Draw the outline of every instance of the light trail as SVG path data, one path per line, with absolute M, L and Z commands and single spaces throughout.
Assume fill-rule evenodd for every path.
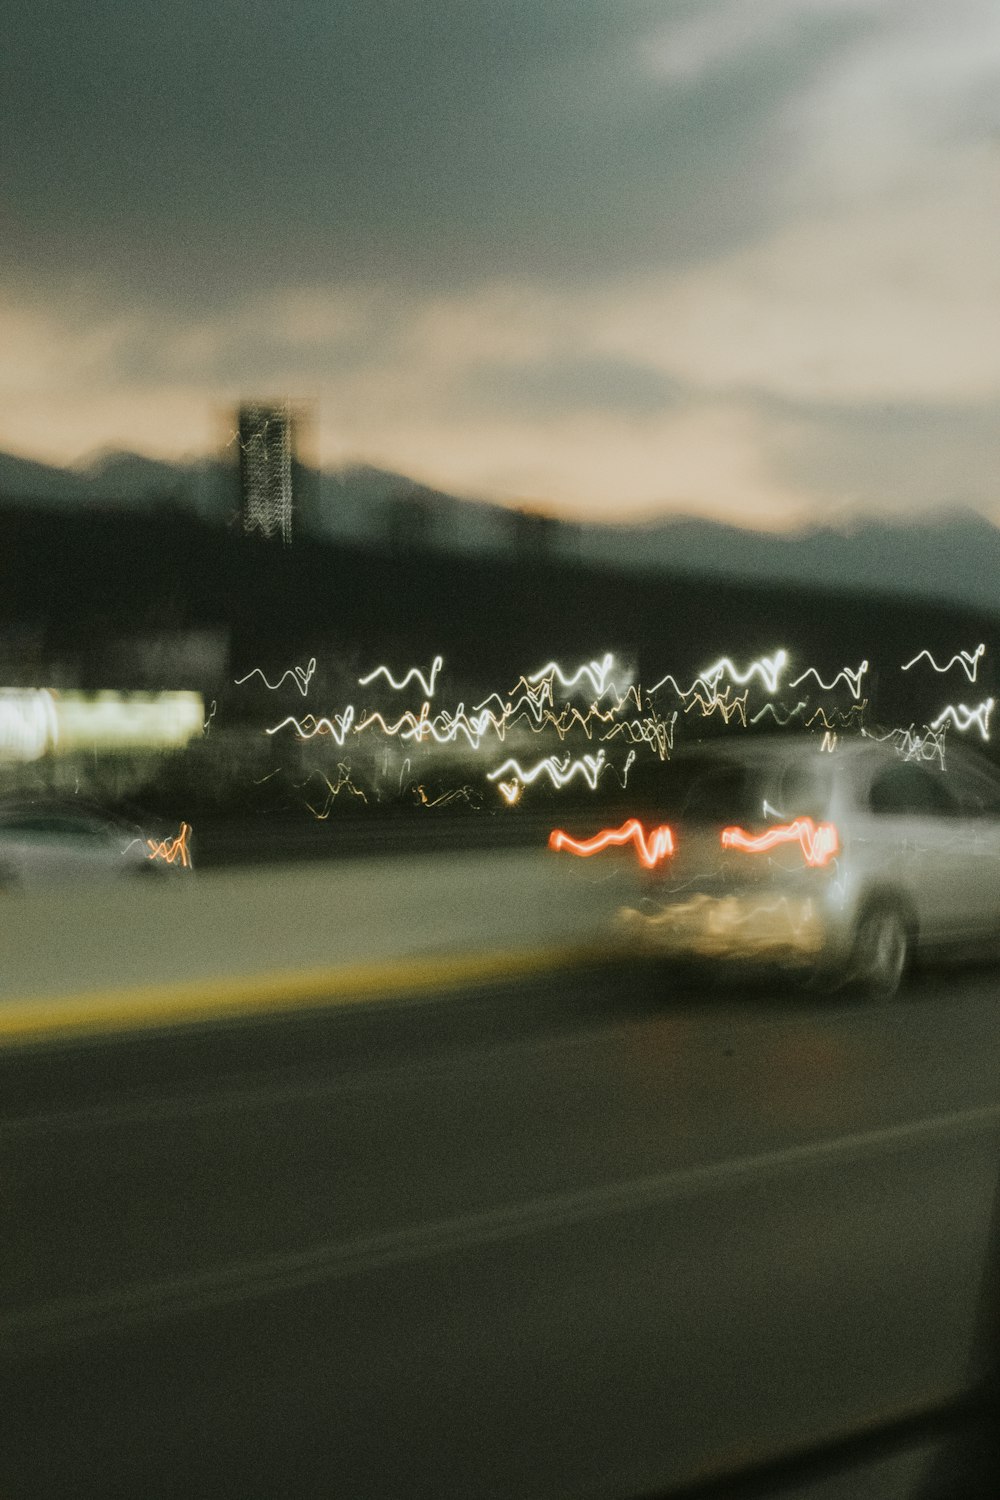
M 823 725 L 824 729 L 829 730 L 837 726 L 847 728 L 851 726 L 852 716 L 857 715 L 860 722 L 869 701 L 865 699 L 853 705 L 848 710 L 834 709 L 830 717 L 822 706 L 818 706 L 813 713 L 805 722 L 805 728 L 811 728 L 817 720 Z
M 592 739 L 593 735 L 591 720 L 595 718 L 603 724 L 613 722 L 615 710 L 600 711 L 595 703 L 583 715 L 576 706 L 566 705 L 557 717 L 550 709 L 545 712 L 542 728 L 550 724 L 562 741 L 571 731 L 575 723 L 580 727 L 588 739 Z
M 145 840 L 149 850 L 147 858 L 151 860 L 162 860 L 168 864 L 180 863 L 183 868 L 190 868 L 189 839 L 192 830 L 188 823 L 182 822 L 177 836 L 172 839 L 157 840 L 148 838 Z
M 722 695 L 713 689 L 714 695 L 712 699 L 707 699 L 695 691 L 691 702 L 687 703 L 684 710 L 686 715 L 695 705 L 701 708 L 703 717 L 710 717 L 717 711 L 721 712 L 724 722 L 728 725 L 732 717 L 738 714 L 745 729 L 747 722 L 746 712 L 748 691 L 736 698 L 730 700 L 731 686 L 730 684 Z
M 299 666 L 295 666 L 286 670 L 276 683 L 271 683 L 259 667 L 254 668 L 244 676 L 234 680 L 234 685 L 242 685 L 249 681 L 253 676 L 258 675 L 269 690 L 277 691 L 289 677 L 303 697 L 307 696 L 309 684 L 316 670 L 316 658 L 312 657 L 305 668 Z
M 926 733 L 922 735 L 917 733 L 913 724 L 906 728 L 898 727 L 882 735 L 869 731 L 863 731 L 866 738 L 870 738 L 880 743 L 892 742 L 900 757 L 905 761 L 915 760 L 932 761 L 937 759 L 943 771 L 945 764 L 945 741 L 947 723 L 937 730 L 925 725 Z
M 845 666 L 828 683 L 814 667 L 808 667 L 790 685 L 814 684 L 824 694 L 844 685 L 853 700 L 849 706 L 825 708 L 813 697 L 786 705 L 769 699 L 749 715 L 750 692 L 777 691 L 789 665 L 789 652 L 783 649 L 742 663 L 725 654 L 703 670 L 685 691 L 669 673 L 647 693 L 635 682 L 622 691 L 611 680 L 615 660 L 610 652 L 582 665 L 565 666 L 554 660 L 519 679 L 509 696 L 492 691 L 469 710 L 464 702 L 434 710 L 430 697 L 437 689 L 444 658 L 436 655 L 428 673 L 414 666 L 397 679 L 384 663 L 357 680 L 363 687 L 384 679 L 393 692 L 417 685 L 426 692 L 419 710 L 408 708 L 393 720 L 383 711 L 364 709 L 359 716 L 353 705 L 325 717 L 289 715 L 266 730 L 269 737 L 291 727 L 302 742 L 327 735 L 342 749 L 350 737 L 373 734 L 386 746 L 393 738 L 431 754 L 440 748 L 456 755 L 481 756 L 491 743 L 515 739 L 510 748 L 521 754 L 529 736 L 558 745 L 553 753 L 525 764 L 513 757 L 484 775 L 511 806 L 533 782 L 546 778 L 557 791 L 579 777 L 594 791 L 605 770 L 611 770 L 624 787 L 636 758 L 648 752 L 663 761 L 670 757 L 682 708 L 688 718 L 721 716 L 727 728 L 761 724 L 770 718 L 777 727 L 799 720 L 806 728 L 822 730 L 823 750 L 833 749 L 840 729 L 862 730 L 868 699 L 860 696 L 864 675 L 870 670 L 867 658 L 856 670 Z M 987 739 L 992 700 L 979 706 L 950 705 L 927 730 L 928 737 L 942 734 L 946 719 L 963 732 L 975 728 Z M 305 667 L 292 667 L 274 684 L 257 667 L 236 682 L 241 685 L 257 674 L 272 692 L 291 679 L 304 697 L 315 670 L 315 657 Z M 972 676 L 985 649 L 985 645 L 972 652 L 960 652 L 942 669 L 926 651 L 905 665 L 913 668 L 925 656 L 937 672 L 959 665 Z M 661 718 L 652 695 L 667 683 L 678 694 L 679 704 Z M 607 761 L 604 747 L 619 739 L 629 754 L 621 770 Z M 937 739 L 924 743 L 923 756 L 938 754 Z M 591 750 L 595 740 L 603 747 L 596 753 L 577 755 L 577 746 Z M 399 777 L 402 794 L 407 762 Z M 327 781 L 328 794 L 336 781 Z
M 464 736 L 472 750 L 480 749 L 483 734 L 491 722 L 491 715 L 477 716 L 475 722 L 470 721 L 465 711 L 464 703 L 460 703 L 453 715 L 445 709 L 432 720 L 428 721 L 428 728 L 431 736 L 437 744 L 454 744 L 460 734 Z M 443 728 L 438 728 L 439 722 Z
M 770 702 L 766 703 L 757 713 L 750 718 L 750 724 L 756 724 L 766 715 L 770 714 L 778 726 L 784 727 L 793 719 L 800 716 L 807 706 L 806 700 L 799 700 L 793 709 L 784 711 L 774 704 Z M 784 717 L 780 716 L 784 712 Z
M 941 728 L 945 721 L 950 720 L 958 732 L 964 733 L 975 724 L 978 728 L 982 739 L 986 741 L 990 739 L 989 728 L 989 719 L 994 706 L 994 700 L 990 698 L 973 709 L 963 703 L 947 706 L 931 723 L 930 728 L 935 729 Z
M 523 769 L 516 759 L 509 759 L 492 772 L 487 773 L 487 779 L 495 783 L 505 774 L 510 772 L 525 785 L 530 785 L 543 774 L 547 774 L 553 785 L 561 790 L 577 775 L 581 775 L 592 790 L 596 790 L 599 776 L 606 769 L 605 754 L 601 749 L 596 756 L 586 755 L 574 762 L 568 754 L 561 764 L 554 755 L 546 758 L 528 770 Z
M 701 678 L 695 677 L 689 690 L 683 690 L 673 675 L 668 673 L 648 690 L 648 695 L 652 695 L 667 683 L 671 683 L 678 697 L 684 699 L 690 696 L 700 684 L 705 687 L 709 686 Z
M 565 850 L 580 857 L 590 857 L 612 846 L 622 846 L 633 843 L 638 861 L 650 870 L 675 852 L 672 832 L 668 825 L 662 825 L 652 830 L 647 837 L 640 820 L 632 818 L 616 829 L 606 829 L 586 840 L 576 840 L 562 830 L 553 830 L 549 837 L 549 848 L 555 851 Z
M 438 654 L 433 660 L 429 675 L 425 676 L 421 670 L 414 665 L 399 682 L 393 676 L 388 667 L 380 664 L 367 675 L 358 679 L 359 686 L 367 686 L 380 676 L 384 676 L 392 689 L 400 692 L 413 680 L 419 681 L 424 697 L 433 698 L 437 676 L 443 666 L 443 658 Z
M 544 679 L 558 679 L 564 690 L 572 689 L 585 677 L 589 677 L 595 694 L 599 697 L 606 691 L 609 675 L 613 665 L 613 655 L 607 652 L 600 662 L 595 660 L 582 666 L 570 677 L 557 662 L 551 661 L 537 671 L 527 674 L 527 683 L 537 683 Z
M 617 771 L 613 765 L 609 765 L 609 769 L 619 782 L 623 790 L 627 789 L 628 774 L 637 757 L 636 750 L 630 750 L 627 756 L 621 775 Z
M 661 761 L 667 759 L 673 747 L 674 729 L 679 713 L 675 709 L 667 720 L 662 720 L 654 714 L 642 721 L 635 719 L 621 721 L 601 737 L 603 742 L 609 742 L 620 734 L 626 737 L 631 744 L 646 743 L 655 751 Z
M 827 692 L 832 691 L 839 681 L 843 678 L 855 700 L 860 697 L 860 679 L 869 671 L 869 664 L 868 660 L 863 660 L 858 669 L 854 670 L 846 667 L 836 674 L 830 683 L 825 683 L 814 667 L 807 668 L 800 676 L 788 685 L 793 689 L 812 676 L 822 691 Z
M 334 784 L 322 771 L 312 771 L 306 781 L 299 784 L 300 788 L 305 786 L 313 776 L 319 776 L 327 787 L 327 796 L 322 810 L 317 810 L 307 800 L 303 803 L 318 821 L 327 821 L 334 801 L 344 790 L 368 805 L 368 799 L 363 790 L 355 785 L 350 774 L 350 765 L 344 762 L 337 762 L 338 780 Z
M 945 674 L 956 662 L 965 671 L 969 681 L 974 682 L 977 676 L 979 660 L 985 654 L 986 646 L 981 642 L 972 653 L 960 649 L 944 666 L 939 666 L 930 651 L 925 649 L 901 667 L 901 671 L 908 671 L 925 656 L 936 673 Z
M 461 733 L 473 750 L 478 750 L 484 736 L 492 725 L 499 739 L 503 739 L 506 725 L 499 725 L 492 714 L 485 710 L 469 720 L 464 703 L 459 703 L 454 715 L 445 709 L 433 719 L 429 720 L 424 717 L 418 738 L 425 739 L 429 735 L 438 744 L 454 744 Z M 411 737 L 404 733 L 401 738 Z M 425 703 L 424 710 L 430 706 Z
M 485 713 L 470 721 L 465 712 L 464 704 L 459 704 L 455 715 L 445 710 L 431 718 L 429 702 L 425 700 L 418 716 L 406 710 L 394 724 L 388 724 L 380 713 L 376 712 L 368 715 L 357 724 L 355 732 L 359 735 L 376 724 L 388 738 L 398 736 L 401 741 L 415 740 L 419 745 L 430 739 L 437 745 L 446 745 L 455 743 L 459 735 L 464 735 L 473 751 L 479 749 L 483 735 L 492 724 L 497 728 L 499 737 L 503 737 L 491 714 Z
M 456 801 L 463 801 L 468 805 L 478 809 L 482 804 L 481 795 L 470 785 L 454 788 L 444 792 L 432 799 L 428 797 L 426 790 L 422 784 L 414 788 L 417 799 L 421 805 L 430 808 L 441 806 L 447 806 Z
M 307 740 L 327 734 L 333 738 L 339 747 L 343 747 L 347 735 L 353 726 L 355 711 L 353 705 L 348 705 L 343 714 L 334 715 L 332 720 L 328 717 L 317 718 L 313 715 L 308 715 L 301 721 L 291 714 L 274 727 L 267 727 L 265 731 L 269 736 L 273 736 L 289 725 L 293 726 L 300 739 Z
M 771 828 L 762 834 L 754 836 L 735 826 L 724 829 L 721 835 L 722 847 L 736 849 L 749 853 L 766 852 L 781 844 L 798 842 L 808 866 L 823 867 L 839 850 L 837 831 L 832 824 L 822 823 L 817 827 L 809 817 L 801 817 L 791 823 Z
M 495 701 L 500 711 L 500 721 L 508 725 L 513 719 L 526 710 L 539 729 L 543 725 L 547 709 L 553 705 L 551 680 L 547 679 L 537 688 L 532 688 L 522 676 L 516 684 L 511 697 L 523 683 L 526 691 L 514 702 L 504 702 L 496 692 L 492 693 L 474 708 L 474 713 L 489 712 L 495 717 L 486 706 Z
M 658 943 L 678 935 L 680 949 L 706 957 L 739 954 L 747 957 L 761 953 L 794 951 L 814 954 L 819 947 L 815 908 L 812 898 L 801 900 L 782 896 L 770 901 L 755 901 L 752 905 L 745 894 L 740 901 L 716 902 L 710 920 L 706 922 L 706 907 L 712 898 L 698 893 L 685 901 L 671 901 L 651 911 L 648 906 L 642 912 L 627 908 L 620 912 L 626 929 L 639 934 L 650 930 L 658 935 Z M 685 926 L 694 917 L 699 934 L 695 941 L 683 936 Z
M 754 676 L 758 676 L 769 692 L 773 694 L 778 690 L 778 679 L 788 660 L 788 653 L 782 648 L 772 657 L 765 656 L 753 661 L 745 671 L 738 669 L 729 657 L 723 657 L 697 676 L 710 689 L 715 689 L 722 677 L 728 677 L 735 686 L 747 686 Z
M 387 724 L 382 714 L 378 712 L 370 713 L 355 726 L 355 733 L 360 735 L 373 725 L 378 725 L 387 737 L 411 738 L 416 737 L 419 743 L 423 736 L 421 725 L 427 723 L 426 712 L 429 706 L 425 701 L 419 717 L 407 709 L 393 725 Z M 404 735 L 404 726 L 408 726 L 408 733 Z
M 623 696 L 619 694 L 616 686 L 612 682 L 606 691 L 614 691 L 617 700 L 609 712 L 613 714 L 620 713 L 626 703 L 630 700 L 634 703 L 637 712 L 642 712 L 641 693 L 641 687 L 637 684 L 630 685 Z M 590 711 L 598 712 L 595 703 Z

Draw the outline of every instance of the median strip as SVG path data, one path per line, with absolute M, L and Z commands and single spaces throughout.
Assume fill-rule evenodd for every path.
M 407 998 L 426 998 L 461 987 L 525 978 L 566 967 L 577 967 L 608 958 L 608 946 L 570 944 L 536 949 L 417 955 L 366 963 L 231 976 L 224 975 L 40 997 L 26 997 L 0 1002 L 0 1049 L 72 1037 L 132 1032 L 239 1017 Z

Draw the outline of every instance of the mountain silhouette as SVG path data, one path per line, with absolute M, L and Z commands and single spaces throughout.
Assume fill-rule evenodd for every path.
M 992 611 L 1000 610 L 1000 530 L 981 514 L 968 508 L 941 510 L 909 519 L 861 517 L 841 526 L 816 526 L 791 532 L 773 533 L 690 516 L 674 516 L 631 525 L 549 521 L 543 528 L 518 526 L 523 517 L 512 507 L 449 495 L 394 472 L 360 464 L 322 472 L 300 469 L 297 526 L 302 533 L 332 540 L 383 541 L 395 534 L 436 551 L 476 556 L 498 555 L 525 544 L 543 546 L 554 555 L 635 572 L 677 572 L 716 577 L 947 600 Z M 0 503 L 82 510 L 182 508 L 220 526 L 231 522 L 239 507 L 239 483 L 235 458 L 164 462 L 128 452 L 108 451 L 77 468 L 60 468 L 0 452 Z

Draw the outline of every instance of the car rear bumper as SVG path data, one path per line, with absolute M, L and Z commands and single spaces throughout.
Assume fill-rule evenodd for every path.
M 647 898 L 640 909 L 624 908 L 618 913 L 619 928 L 629 941 L 643 951 L 713 959 L 753 959 L 770 962 L 815 963 L 839 945 L 839 935 L 833 930 L 818 900 L 812 895 L 776 894 L 772 891 L 710 895 L 703 893 L 663 901 Z

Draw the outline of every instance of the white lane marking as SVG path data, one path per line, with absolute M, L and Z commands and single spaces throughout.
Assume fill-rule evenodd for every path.
M 38 1304 L 0 1318 L 0 1344 L 13 1354 L 20 1347 L 27 1352 L 141 1323 L 244 1302 L 402 1264 L 563 1228 L 594 1218 L 660 1205 L 728 1182 L 893 1149 L 908 1142 L 1000 1126 L 1000 1105 L 992 1105 L 685 1169 L 582 1190 L 534 1198 L 516 1204 L 344 1240 L 327 1241 L 310 1248 L 238 1262 L 199 1273 Z

